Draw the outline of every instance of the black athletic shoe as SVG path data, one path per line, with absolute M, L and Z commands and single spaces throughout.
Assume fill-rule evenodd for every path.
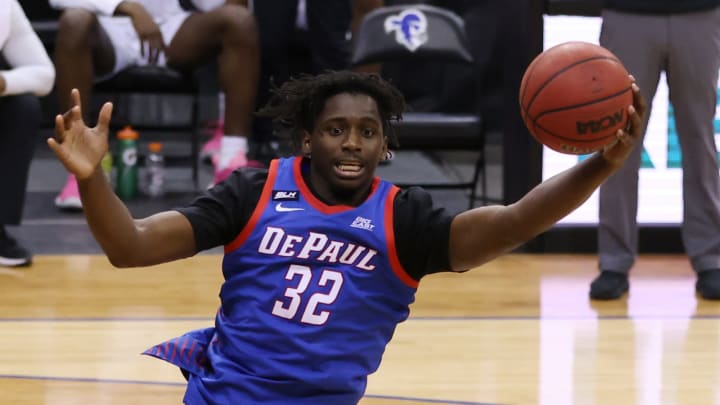
M 696 285 L 696 291 L 700 294 L 702 298 L 709 300 L 720 300 L 720 269 L 713 269 L 699 272 L 698 275 Z
M 622 273 L 607 271 L 601 271 L 600 275 L 590 284 L 590 298 L 598 300 L 612 300 L 620 298 L 623 295 L 629 290 L 629 285 L 627 275 Z
M 15 239 L 11 237 L 6 233 L 0 233 L 0 266 L 11 267 L 29 266 L 32 261 L 32 256 L 26 249 L 19 245 Z

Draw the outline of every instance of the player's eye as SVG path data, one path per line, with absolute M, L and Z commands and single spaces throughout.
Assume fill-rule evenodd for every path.
M 328 125 L 322 129 L 322 132 L 331 136 L 337 136 L 341 135 L 345 132 L 343 128 L 339 126 L 332 125 Z
M 364 128 L 361 132 L 362 136 L 366 138 L 370 138 L 375 135 L 376 132 L 375 129 L 371 128 Z

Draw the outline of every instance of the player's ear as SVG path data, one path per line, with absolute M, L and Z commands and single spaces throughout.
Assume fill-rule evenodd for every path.
M 383 136 L 384 141 L 381 149 L 380 154 L 379 161 L 383 161 L 388 159 L 388 140 L 387 136 Z
M 304 130 L 303 135 L 302 144 L 301 146 L 303 155 L 309 157 L 311 154 L 311 136 L 309 132 Z

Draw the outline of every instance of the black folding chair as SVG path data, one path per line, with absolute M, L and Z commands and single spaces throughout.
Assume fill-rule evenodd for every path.
M 419 4 L 381 7 L 366 15 L 354 37 L 352 65 L 398 61 L 412 61 L 418 63 L 428 61 L 470 64 L 474 61 L 469 49 L 462 19 L 452 11 L 432 6 Z M 478 114 L 456 114 L 439 111 L 426 112 L 410 112 L 403 114 L 403 118 L 395 127 L 401 150 L 420 150 L 424 151 L 447 150 L 476 151 L 471 179 L 445 183 L 421 183 L 397 184 L 401 186 L 419 186 L 429 189 L 465 189 L 469 191 L 469 207 L 473 207 L 477 200 L 490 201 L 487 196 L 485 157 L 485 130 L 482 117 Z M 477 184 L 480 180 L 481 195 L 477 196 Z

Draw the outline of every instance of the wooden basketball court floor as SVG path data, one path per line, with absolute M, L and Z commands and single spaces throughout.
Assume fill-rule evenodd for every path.
M 596 273 L 593 255 L 527 255 L 513 254 L 464 274 L 431 275 L 422 281 L 409 320 L 399 326 L 378 372 L 371 376 L 363 404 L 720 404 L 720 304 L 698 299 L 694 292 L 694 276 L 684 256 L 641 256 L 631 276 L 631 293 L 625 300 L 593 303 L 588 298 L 588 284 Z M 33 267 L 22 270 L 0 270 L 0 404 L 179 404 L 184 391 L 184 381 L 175 367 L 139 354 L 147 347 L 195 328 L 211 326 L 218 303 L 220 255 L 203 255 L 175 263 L 143 269 L 113 269 L 103 256 L 66 255 L 62 256 L 36 256 Z

